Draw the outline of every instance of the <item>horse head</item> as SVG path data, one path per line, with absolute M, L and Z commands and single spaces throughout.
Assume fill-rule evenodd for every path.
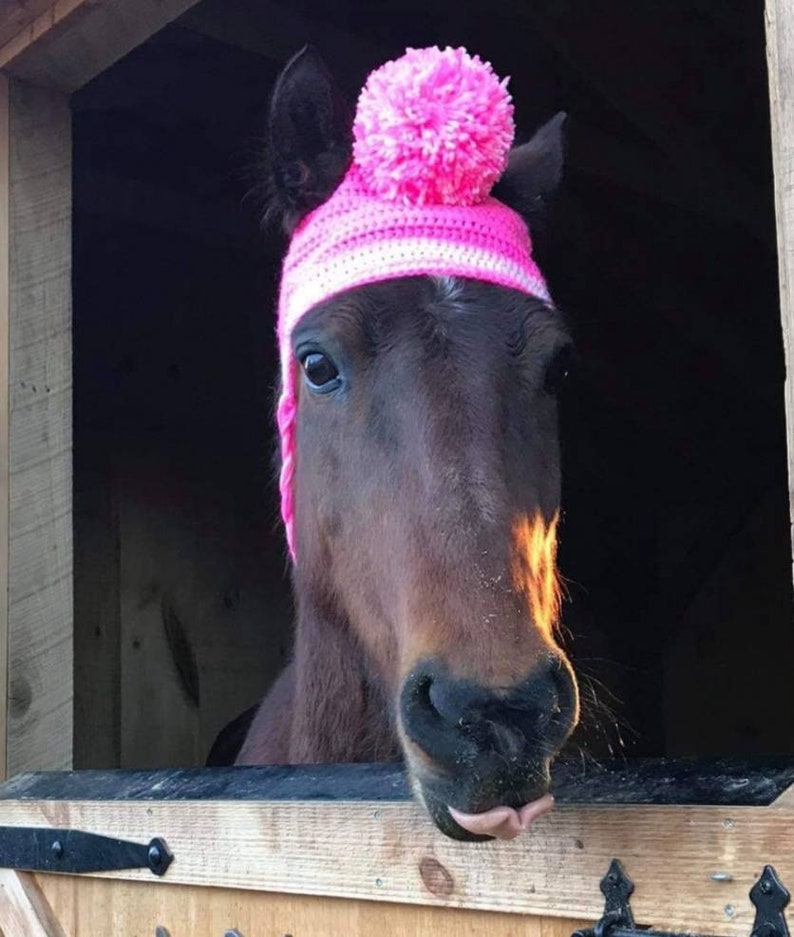
M 282 365 L 292 385 L 280 408 L 281 429 L 289 440 L 282 486 L 295 553 L 294 580 L 298 606 L 296 705 L 312 711 L 292 725 L 291 759 L 324 760 L 331 752 L 348 760 L 378 757 L 398 745 L 418 795 L 441 830 L 461 840 L 514 835 L 551 805 L 549 767 L 578 720 L 578 698 L 574 673 L 556 638 L 560 601 L 555 552 L 561 493 L 557 394 L 571 351 L 571 338 L 542 281 L 524 287 L 491 275 L 464 275 L 456 263 L 407 270 L 398 256 L 390 274 L 333 289 L 335 258 L 318 272 L 296 277 L 290 288 L 309 291 L 299 318 L 282 331 Z M 270 131 L 274 201 L 294 245 L 341 186 L 349 184 L 354 150 L 353 116 L 316 53 L 309 48 L 292 60 L 278 81 L 271 104 Z M 559 115 L 509 155 L 478 234 L 487 240 L 502 224 L 519 225 L 524 239 L 559 182 L 562 163 L 562 120 Z M 329 242 L 347 230 L 344 212 L 316 236 Z M 371 246 L 361 240 L 348 251 L 354 265 Z M 378 109 L 358 135 L 381 132 Z M 456 240 L 466 250 L 467 231 L 464 214 Z M 310 278 L 321 283 L 319 301 L 312 301 Z M 349 687 L 333 705 L 334 684 Z M 332 737 L 345 732 L 355 737 L 344 742 Z M 364 263 L 381 263 L 376 251 Z M 368 153 L 371 162 L 388 146 Z M 391 178 L 379 164 L 377 178 Z

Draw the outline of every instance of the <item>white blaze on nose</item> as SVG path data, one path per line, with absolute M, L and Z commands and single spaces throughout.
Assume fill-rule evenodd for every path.
M 498 806 L 482 813 L 474 814 L 467 814 L 448 806 L 449 813 L 458 825 L 472 834 L 492 836 L 499 839 L 511 840 L 524 831 L 539 817 L 550 811 L 554 805 L 553 795 L 547 794 L 539 799 L 517 809 L 505 806 Z

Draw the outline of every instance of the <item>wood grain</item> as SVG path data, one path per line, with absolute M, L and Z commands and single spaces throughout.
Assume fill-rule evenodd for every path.
M 142 500 L 132 499 L 126 489 L 119 498 L 119 523 L 121 535 L 120 606 L 121 715 L 120 752 L 122 765 L 160 766 L 178 763 L 190 765 L 202 764 L 208 749 L 200 744 L 200 712 L 197 686 L 188 691 L 181 678 L 177 662 L 179 656 L 169 640 L 167 625 L 169 619 L 184 620 L 182 607 L 168 589 L 169 585 L 179 593 L 179 586 L 192 581 L 190 541 L 174 538 L 171 512 L 163 505 L 153 507 Z M 187 636 L 193 632 L 190 622 L 184 629 L 179 649 L 192 661 L 193 646 Z M 201 607 L 192 603 L 186 606 L 193 613 Z M 164 731 L 153 731 L 154 726 L 167 727 Z
M 638 923 L 659 929 L 746 936 L 752 926 L 753 910 L 747 894 L 766 863 L 774 865 L 784 882 L 794 880 L 794 814 L 785 807 L 559 807 L 526 837 L 510 843 L 460 844 L 439 834 L 414 803 L 175 801 L 170 802 L 6 801 L 0 803 L 0 825 L 66 826 L 143 842 L 162 835 L 176 857 L 164 879 L 155 879 L 147 870 L 108 873 L 99 877 L 147 881 L 152 889 L 181 884 L 300 894 L 595 920 L 604 910 L 599 883 L 612 857 L 619 856 L 637 887 L 632 902 Z M 714 872 L 731 877 L 726 881 L 714 881 Z
M 37 877 L 68 937 L 105 934 L 154 935 L 156 926 L 165 927 L 170 937 L 218 937 L 234 927 L 243 937 L 270 937 L 290 934 L 294 937 L 328 937 L 333 934 L 348 937 L 406 937 L 569 937 L 573 930 L 585 922 L 453 909 L 398 905 L 388 906 L 364 901 L 251 892 L 238 890 L 176 886 L 155 889 L 139 883 L 47 875 Z
M 794 513 L 794 376 L 794 296 L 791 291 L 794 279 L 794 0 L 766 0 L 766 22 L 772 151 L 775 182 L 775 194 L 780 292 L 780 309 L 786 369 L 785 396 L 787 435 L 790 510 Z M 794 526 L 792 532 L 792 550 L 794 553 Z
M 9 421 L 10 463 L 8 628 L 9 702 L 7 767 L 9 775 L 36 766 L 46 769 L 70 767 L 72 755 L 71 309 L 71 117 L 67 100 L 62 95 L 12 81 L 10 88 L 10 416 Z
M 79 88 L 193 5 L 198 0 L 54 0 L 47 9 L 0 49 L 0 67 L 23 80 L 69 93 Z
M 6 778 L 6 758 L 8 702 L 8 570 L 9 548 L 9 379 L 10 354 L 9 333 L 9 155 L 10 144 L 9 123 L 9 85 L 7 77 L 0 74 L 0 777 Z
M 4 937 L 66 937 L 45 896 L 31 873 L 0 869 L 0 928 Z
M 119 579 L 119 558 L 118 513 L 113 480 L 111 454 L 94 449 L 87 453 L 75 439 L 74 532 L 74 762 L 75 768 L 118 767 L 120 762 L 121 698 Z
M 51 6 L 53 0 L 3 0 L 0 10 L 0 48 L 20 33 Z

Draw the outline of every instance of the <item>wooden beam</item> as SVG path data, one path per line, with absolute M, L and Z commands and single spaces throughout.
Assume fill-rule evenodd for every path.
M 10 775 L 33 766 L 62 769 L 71 765 L 72 734 L 71 317 L 71 114 L 65 96 L 12 81 L 10 87 L 9 333 L 10 337 L 8 634 L 9 698 L 7 769 Z
M 794 97 L 794 0 L 766 0 L 767 47 L 769 74 L 771 128 L 774 173 L 780 288 L 780 310 L 786 367 L 785 396 L 789 477 L 789 496 L 790 510 L 794 516 Z M 794 552 L 794 526 L 792 532 L 792 549 Z
M 38 46 L 50 41 L 58 34 L 66 31 L 74 25 L 78 18 L 87 12 L 95 0 L 50 0 L 42 4 L 38 15 L 27 19 L 21 24 L 20 29 L 7 39 L 0 48 L 0 67 L 8 71 L 18 58 L 23 57 Z
M 5 0 L 0 10 L 0 48 L 21 32 L 41 14 L 45 12 L 52 4 L 52 0 Z
M 8 79 L 0 74 L 0 777 L 6 778 L 7 758 L 8 685 L 8 634 L 9 504 L 10 457 L 9 452 L 9 375 L 10 357 L 9 334 L 9 159 L 10 142 L 9 121 L 10 104 Z
M 8 73 L 32 83 L 70 93 L 79 88 L 195 4 L 198 0 L 55 0 L 43 12 L 0 48 L 0 67 Z
M 66 937 L 60 926 L 46 898 L 31 873 L 0 869 L 0 930 L 5 937 Z
M 580 926 L 592 926 L 593 922 L 552 919 L 461 909 L 375 903 L 363 901 L 184 886 L 151 889 L 146 883 L 111 881 L 70 876 L 44 875 L 37 877 L 56 914 L 70 934 L 105 935 L 111 920 L 118 935 L 155 935 L 158 926 L 174 937 L 218 937 L 232 930 L 246 937 L 258 935 L 299 935 L 303 937 L 327 937 L 334 934 L 349 937 L 405 937 L 461 937 L 568 937 Z M 445 880 L 440 873 L 435 887 L 444 888 Z M 432 864 L 427 869 L 428 881 L 436 871 Z

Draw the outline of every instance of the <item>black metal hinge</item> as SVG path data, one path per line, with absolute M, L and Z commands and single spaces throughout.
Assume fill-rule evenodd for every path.
M 639 928 L 635 924 L 629 900 L 635 886 L 617 859 L 613 859 L 600 887 L 605 899 L 604 913 L 594 927 L 576 931 L 571 937 L 683 937 L 665 932 Z M 749 937 L 790 937 L 784 911 L 790 900 L 790 894 L 780 881 L 772 866 L 767 865 L 750 892 L 750 897 L 756 912 L 754 924 Z
M 147 868 L 156 876 L 164 875 L 173 858 L 164 841 L 158 837 L 144 844 L 127 841 L 76 830 L 65 830 L 31 827 L 0 827 L 0 868 L 31 871 L 71 873 L 101 872 L 128 869 Z

